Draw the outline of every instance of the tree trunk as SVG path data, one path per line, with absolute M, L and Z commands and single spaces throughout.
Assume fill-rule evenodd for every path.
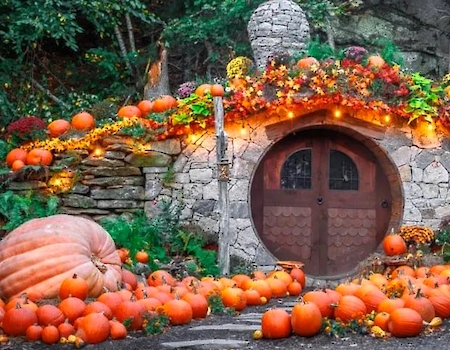
M 167 55 L 167 51 L 163 44 L 158 44 L 158 58 L 156 62 L 151 63 L 150 67 L 148 71 L 148 77 L 147 82 L 144 88 L 144 99 L 152 100 L 161 96 L 161 95 L 165 95 L 170 94 L 169 79 L 168 68 Z

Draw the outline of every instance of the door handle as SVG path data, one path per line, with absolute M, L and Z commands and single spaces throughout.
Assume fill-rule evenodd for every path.
M 388 208 L 389 206 L 389 202 L 386 200 L 382 200 L 381 204 L 382 208 Z
M 319 195 L 317 198 L 317 203 L 318 205 L 322 205 L 323 203 L 323 197 Z

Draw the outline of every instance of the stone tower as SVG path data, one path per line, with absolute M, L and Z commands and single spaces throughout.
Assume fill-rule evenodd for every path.
M 297 52 L 305 48 L 310 36 L 309 31 L 309 24 L 303 11 L 297 4 L 290 0 L 269 0 L 258 7 L 253 13 L 249 21 L 247 28 L 256 64 L 258 69 L 264 69 L 268 57 L 272 54 L 284 52 L 293 53 Z

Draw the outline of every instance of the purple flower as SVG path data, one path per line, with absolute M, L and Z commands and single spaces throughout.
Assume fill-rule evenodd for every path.
M 180 98 L 185 98 L 190 96 L 195 90 L 197 84 L 193 81 L 189 81 L 184 83 L 183 83 L 179 86 L 178 90 L 178 94 Z
M 345 49 L 344 54 L 345 57 L 352 60 L 356 62 L 360 62 L 369 55 L 369 53 L 365 48 L 358 46 L 352 46 Z

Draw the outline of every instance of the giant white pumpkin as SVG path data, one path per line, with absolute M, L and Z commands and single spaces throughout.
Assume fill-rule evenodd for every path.
M 0 241 L 0 298 L 6 300 L 26 292 L 31 299 L 44 298 L 54 298 L 58 296 L 60 286 L 63 280 L 76 274 L 87 281 L 89 288 L 89 296 L 96 297 L 106 290 L 116 291 L 121 281 L 121 262 L 114 243 L 111 237 L 100 225 L 93 221 L 85 218 L 61 214 L 28 221 L 11 232 Z

